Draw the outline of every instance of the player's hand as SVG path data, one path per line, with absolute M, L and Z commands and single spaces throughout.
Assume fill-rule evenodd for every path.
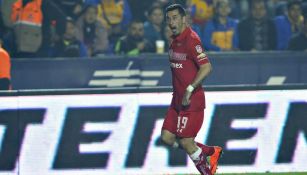
M 192 92 L 186 91 L 183 97 L 182 101 L 182 105 L 184 106 L 188 106 L 190 103 L 190 98 L 192 94 Z

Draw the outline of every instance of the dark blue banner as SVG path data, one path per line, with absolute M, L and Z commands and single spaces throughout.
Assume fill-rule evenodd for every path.
M 169 64 L 167 55 L 141 55 L 140 57 L 134 58 L 116 56 L 112 57 L 81 59 L 64 58 L 62 59 L 12 59 L 12 79 L 13 89 L 52 89 L 75 88 L 117 87 L 136 87 L 171 86 L 171 77 Z M 267 53 L 209 53 L 208 55 L 213 66 L 213 70 L 210 76 L 204 82 L 205 85 L 240 85 L 244 84 L 257 85 L 270 84 L 268 85 L 295 84 L 307 83 L 307 54 L 302 52 L 287 52 L 283 53 L 275 52 L 273 53 L 269 52 Z

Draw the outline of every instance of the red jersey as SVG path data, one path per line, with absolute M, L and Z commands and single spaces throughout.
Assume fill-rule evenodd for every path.
M 197 87 L 193 92 L 191 98 L 190 97 L 191 102 L 189 106 L 182 108 L 182 99 L 188 85 L 192 83 L 196 76 L 198 72 L 200 66 L 209 62 L 207 56 L 205 55 L 204 50 L 199 37 L 190 27 L 187 27 L 181 34 L 173 38 L 173 40 L 170 46 L 169 54 L 169 58 L 172 75 L 173 93 L 173 97 L 171 106 L 175 108 L 178 111 L 182 110 L 189 111 L 199 111 L 205 109 L 205 102 L 204 91 L 201 86 Z M 203 55 L 199 58 L 198 57 L 199 55 Z

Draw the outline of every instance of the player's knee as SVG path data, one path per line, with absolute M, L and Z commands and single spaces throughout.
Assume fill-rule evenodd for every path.
M 171 141 L 170 137 L 167 136 L 162 134 L 161 137 L 161 139 L 164 144 L 171 145 L 172 144 Z
M 168 145 L 173 145 L 175 141 L 175 137 L 174 137 L 163 132 L 162 131 L 161 138 L 162 142 Z

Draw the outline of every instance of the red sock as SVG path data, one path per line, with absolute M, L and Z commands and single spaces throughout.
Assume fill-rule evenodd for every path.
M 204 153 L 208 156 L 209 156 L 213 155 L 214 151 L 214 147 L 213 146 L 209 146 L 202 144 L 198 142 L 196 142 L 197 146 L 201 148 Z

